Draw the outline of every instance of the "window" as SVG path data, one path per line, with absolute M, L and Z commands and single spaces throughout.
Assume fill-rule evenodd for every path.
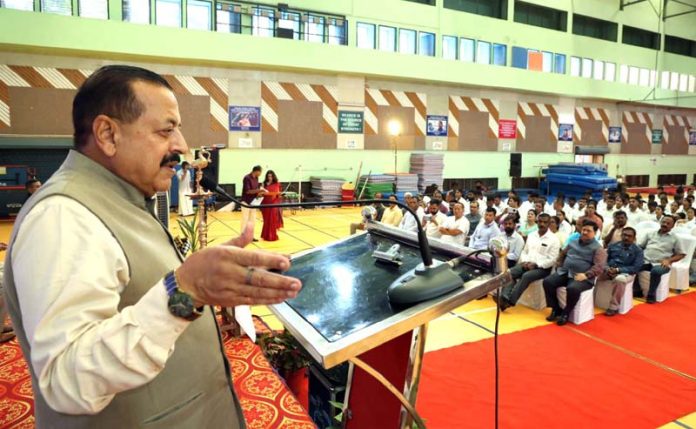
M 665 35 L 665 40 L 664 51 L 687 56 L 696 57 L 696 41 L 680 38 L 675 36 Z
M 374 49 L 375 47 L 375 25 L 371 24 L 361 23 L 357 23 L 357 45 L 359 48 Z
M 656 70 L 650 70 L 650 77 L 649 86 L 651 87 L 655 87 L 656 85 L 657 74 Z
M 616 42 L 617 40 L 618 28 L 618 24 L 612 22 L 586 16 L 575 14 L 573 16 L 573 34 L 579 35 Z
M 149 0 L 123 0 L 123 17 L 124 21 L 133 23 L 146 24 L 150 24 L 150 5 Z
M 216 13 L 216 29 L 218 32 L 237 33 L 241 33 L 241 7 L 218 3 L 216 5 L 217 12 Z
M 180 27 L 182 19 L 181 0 L 156 0 L 156 6 L 155 13 L 156 25 L 175 27 Z
M 210 30 L 211 28 L 212 3 L 210 1 L 192 0 L 187 0 L 187 28 L 202 30 Z
M 299 13 L 293 12 L 282 11 L 278 14 L 280 15 L 277 24 L 278 32 L 277 37 L 284 37 L 291 38 L 296 40 L 300 40 L 300 20 L 301 18 Z M 291 33 L 292 37 L 286 37 L 290 35 Z
M 308 15 L 307 20 L 305 27 L 305 40 L 312 42 L 320 43 L 324 43 L 325 27 L 325 18 L 320 16 Z
M 660 44 L 660 35 L 650 31 L 623 25 L 622 43 L 647 48 L 657 50 L 659 50 Z
M 683 92 L 687 91 L 688 85 L 688 78 L 689 76 L 685 74 L 680 74 L 679 77 L 679 91 Z
M 566 57 L 565 55 L 556 53 L 555 55 L 554 68 L 554 73 L 561 74 L 565 74 L 566 70 Z
M 670 72 L 668 71 L 663 71 L 661 74 L 660 85 L 661 89 L 668 90 L 670 86 Z
M 628 83 L 632 85 L 638 85 L 639 83 L 639 70 L 637 67 L 629 66 L 629 70 Z
M 475 58 L 475 42 L 473 39 L 461 38 L 460 43 L 459 56 L 460 60 L 467 62 L 473 62 Z
M 581 75 L 581 59 L 578 57 L 571 57 L 570 68 L 570 72 L 571 76 L 578 77 L 582 76 Z
M 256 7 L 253 9 L 252 24 L 252 34 L 256 36 L 267 37 L 274 37 L 275 33 L 275 23 L 274 25 L 275 10 L 266 8 Z
M 443 51 L 442 54 L 444 59 L 453 60 L 457 60 L 457 37 L 451 36 L 443 36 L 443 41 L 442 46 Z
M 615 79 L 616 71 L 616 67 L 615 63 L 607 62 L 606 61 L 605 66 L 604 80 L 609 81 L 614 81 Z
M 63 15 L 67 15 L 68 16 L 72 15 L 72 0 L 41 0 L 41 11 Z
M 416 30 L 399 29 L 399 52 L 403 54 L 416 54 L 417 47 L 416 44 Z
M 379 25 L 379 50 L 383 51 L 394 52 L 396 51 L 396 28 L 392 27 L 385 26 Z
M 594 64 L 593 78 L 597 80 L 603 80 L 604 76 L 604 69 L 605 63 L 602 61 L 596 60 Z
M 0 0 L 0 7 L 3 7 L 13 9 L 29 11 L 34 11 L 34 0 Z
M 455 10 L 501 19 L 507 19 L 507 0 L 444 0 L 443 8 Z
M 623 65 L 620 65 L 619 74 L 619 82 L 624 84 L 628 83 L 629 67 L 626 65 L 621 64 Z
M 551 73 L 553 70 L 553 61 L 554 57 L 553 53 L 544 51 L 543 53 L 542 51 L 542 71 L 545 72 Z
M 491 46 L 489 42 L 479 41 L 477 43 L 476 62 L 482 64 L 490 64 L 491 60 Z
M 582 58 L 582 71 L 581 73 L 582 77 L 587 78 L 591 78 L 593 73 L 593 60 L 591 59 L 586 58 Z
M 506 45 L 500 44 L 493 44 L 493 64 L 496 65 L 504 66 L 507 64 L 506 59 L 506 53 L 507 49 Z
M 435 56 L 435 34 L 426 32 L 419 32 L 419 47 L 418 54 L 426 56 Z
M 696 92 L 696 76 L 691 75 L 690 77 L 689 75 L 688 90 L 690 92 Z
M 671 76 L 670 83 L 670 90 L 676 91 L 679 87 L 679 74 L 674 72 L 672 72 L 670 76 Z
M 520 23 L 551 29 L 562 31 L 566 31 L 567 27 L 567 12 L 520 1 L 515 1 L 514 21 Z
M 639 85 L 644 86 L 650 86 L 650 69 L 640 68 L 639 71 Z
M 329 33 L 328 39 L 328 43 L 332 45 L 345 45 L 347 44 L 345 24 L 347 22 L 341 19 L 331 18 L 330 17 L 328 29 Z
M 407 0 L 405 1 L 410 1 L 416 3 L 418 3 L 426 5 L 430 5 L 434 6 L 435 4 L 435 0 Z
M 79 0 L 78 6 L 79 16 L 89 18 L 108 19 L 109 16 L 108 11 L 108 4 L 107 0 Z

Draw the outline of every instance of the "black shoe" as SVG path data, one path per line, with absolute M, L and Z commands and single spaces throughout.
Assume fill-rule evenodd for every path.
M 609 317 L 614 316 L 617 314 L 618 314 L 618 310 L 613 309 L 609 309 L 605 311 L 604 315 Z
M 651 304 L 655 304 L 657 302 L 655 297 L 648 296 L 646 299 L 646 303 Z
M 561 314 L 561 311 L 556 309 L 552 309 L 552 311 L 550 315 L 546 317 L 546 319 L 547 321 L 552 322 L 556 320 Z
M 642 290 L 634 290 L 633 293 L 633 297 L 636 298 L 643 298 L 644 296 Z
M 258 242 L 259 240 L 255 238 L 254 237 L 252 241 L 254 242 Z
M 559 316 L 556 322 L 557 325 L 560 326 L 567 324 L 568 320 L 568 315 L 564 314 L 563 314 Z

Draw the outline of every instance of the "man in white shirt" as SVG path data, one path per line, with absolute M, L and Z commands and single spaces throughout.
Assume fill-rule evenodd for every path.
M 503 202 L 502 202 L 500 194 L 496 193 L 493 198 L 493 206 L 496 210 L 497 215 L 498 214 L 502 214 L 506 207 L 508 206 Z
M 577 207 L 574 212 L 572 218 L 573 216 L 573 221 L 576 222 L 580 217 L 585 216 L 585 209 L 587 205 L 587 199 L 583 197 L 577 200 Z
M 419 206 L 418 198 L 410 195 L 411 194 L 405 194 L 404 198 L 405 198 L 406 203 L 411 210 L 416 213 L 417 219 L 414 218 L 409 212 L 405 212 L 403 216 L 399 225 L 399 228 L 406 231 L 416 232 L 418 231 L 418 227 L 416 222 L 421 222 L 425 214 L 423 208 Z
M 560 251 L 560 242 L 548 228 L 550 216 L 546 214 L 540 214 L 537 219 L 538 229 L 527 236 L 527 240 L 518 262 L 510 271 L 515 283 L 507 286 L 503 289 L 499 303 L 502 310 L 515 305 L 531 282 L 548 277 Z
M 482 249 L 487 249 L 490 239 L 498 236 L 502 234 L 498 226 L 495 222 L 495 208 L 487 208 L 485 212 L 483 221 L 478 224 L 470 240 L 469 247 L 479 250 Z
M 606 199 L 602 202 L 604 203 L 601 210 L 598 203 L 597 211 L 603 218 L 608 225 L 609 219 L 613 219 L 613 215 L 617 210 L 615 207 L 616 202 L 616 198 L 612 195 L 608 195 Z
M 425 215 L 422 220 L 422 225 L 428 237 L 439 238 L 441 237 L 440 227 L 443 226 L 447 216 L 440 211 L 441 200 L 431 199 L 428 205 L 428 214 Z
M 574 230 L 572 226 L 566 219 L 566 212 L 561 210 L 562 211 L 557 211 L 557 216 L 559 217 L 560 223 L 558 227 L 558 229 L 561 233 L 567 237 L 568 236 L 573 233 Z
M 527 200 L 522 203 L 519 208 L 519 212 L 525 214 L 529 212 L 529 210 L 531 210 L 535 209 L 534 203 L 535 203 L 536 198 L 538 198 L 538 194 L 532 192 L 527 194 Z
M 464 210 L 463 205 L 457 201 L 454 205 L 453 211 L 454 215 L 446 218 L 439 230 L 441 234 L 441 240 L 447 242 L 453 243 L 463 247 L 470 228 L 469 222 L 463 214 Z
M 249 224 L 240 237 L 224 244 L 199 250 L 183 261 L 170 236 L 148 208 L 156 193 L 169 189 L 175 158 L 189 150 L 182 133 L 178 104 L 172 88 L 160 75 L 137 67 L 111 65 L 96 70 L 80 87 L 73 103 L 74 149 L 61 167 L 23 207 L 16 221 L 5 268 L 5 291 L 15 330 L 31 373 L 37 427 L 84 428 L 143 427 L 149 420 L 168 427 L 183 423 L 175 410 L 194 407 L 197 413 L 186 413 L 186 425 L 193 427 L 244 427 L 244 418 L 230 382 L 229 369 L 211 305 L 274 304 L 297 295 L 301 282 L 266 270 L 286 271 L 291 265 L 286 256 L 241 248 L 252 242 L 253 232 Z
M 567 209 L 564 210 L 566 215 L 566 220 L 571 224 L 573 223 L 574 219 L 574 215 L 577 208 L 577 206 L 576 199 L 573 197 L 569 197 L 568 200 Z
M 625 210 L 627 218 L 627 225 L 634 227 L 642 221 L 649 219 L 644 212 L 639 209 L 638 204 L 638 200 L 634 197 L 629 197 L 629 205 L 627 210 Z

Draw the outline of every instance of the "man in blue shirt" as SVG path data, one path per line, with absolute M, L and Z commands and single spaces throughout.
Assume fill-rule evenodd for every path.
M 616 315 L 627 284 L 633 279 L 643 265 L 643 250 L 635 244 L 636 236 L 636 232 L 634 228 L 630 227 L 626 227 L 622 230 L 621 237 L 621 241 L 609 245 L 607 249 L 607 267 L 603 274 L 600 276 L 599 280 L 611 280 L 613 289 L 612 296 L 608 310 L 604 313 L 607 317 Z

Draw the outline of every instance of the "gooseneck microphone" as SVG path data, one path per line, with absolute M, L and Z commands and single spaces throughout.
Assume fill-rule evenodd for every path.
M 333 201 L 286 203 L 251 205 L 230 195 L 214 181 L 203 174 L 200 184 L 205 188 L 216 192 L 242 207 L 253 209 L 261 208 L 310 207 L 333 206 L 347 204 L 365 205 L 375 203 L 395 204 L 406 211 L 416 219 L 418 245 L 422 261 L 420 265 L 404 274 L 392 283 L 389 288 L 389 298 L 392 303 L 406 305 L 424 301 L 454 290 L 463 284 L 463 280 L 453 270 L 452 264 L 436 261 L 434 263 L 426 235 L 416 213 L 406 205 L 398 201 L 379 199 L 353 200 L 349 202 L 343 201 Z

